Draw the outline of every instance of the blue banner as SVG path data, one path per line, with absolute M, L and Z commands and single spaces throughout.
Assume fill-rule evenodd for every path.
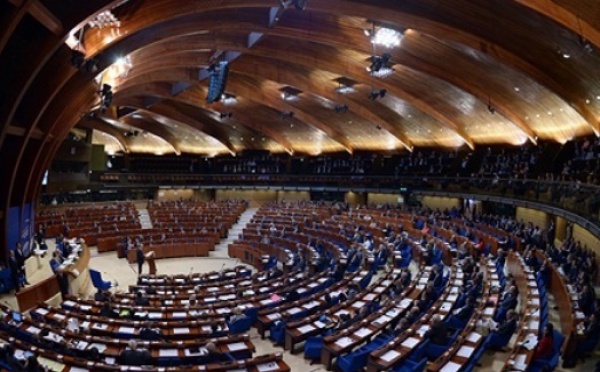
M 8 233 L 7 237 L 8 249 L 12 250 L 15 249 L 17 243 L 20 239 L 20 232 L 21 234 L 20 226 L 21 222 L 20 217 L 21 207 L 11 207 L 8 212 Z
M 33 204 L 26 204 L 23 209 L 21 217 L 21 228 L 20 241 L 23 246 L 23 252 L 25 257 L 29 256 L 34 247 L 33 245 L 34 221 Z

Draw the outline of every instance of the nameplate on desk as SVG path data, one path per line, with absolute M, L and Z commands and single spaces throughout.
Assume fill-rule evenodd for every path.
M 191 356 L 195 356 L 204 355 L 208 354 L 208 350 L 205 348 L 200 348 L 193 350 L 189 349 L 185 349 L 184 351 L 184 355 L 188 357 Z
M 131 327 L 121 327 L 118 329 L 118 333 L 122 333 L 133 334 L 135 332 L 135 328 Z
M 383 361 L 388 362 L 388 363 L 395 359 L 401 355 L 401 353 L 395 350 L 390 350 L 384 354 L 380 357 Z

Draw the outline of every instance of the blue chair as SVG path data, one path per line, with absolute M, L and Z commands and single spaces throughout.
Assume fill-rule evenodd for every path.
M 248 317 L 245 317 L 245 318 L 237 320 L 236 321 L 232 323 L 228 323 L 228 327 L 230 332 L 230 334 L 238 334 L 246 332 L 249 330 L 254 322 L 254 320 Z
M 245 316 L 246 316 L 251 319 L 253 324 L 256 320 L 258 316 L 259 308 L 255 307 L 251 308 L 249 308 L 244 311 Z
M 558 366 L 560 354 L 560 350 L 564 342 L 565 338 L 559 331 L 555 330 L 553 332 L 553 350 L 551 355 L 545 358 L 533 360 L 529 367 L 528 371 L 533 372 L 543 371 L 548 370 L 554 370 Z
M 469 360 L 466 366 L 465 367 L 463 372 L 471 372 L 477 365 L 477 364 L 481 358 L 486 349 L 486 345 L 484 344 L 476 350 Z
M 405 268 L 409 266 L 412 259 L 412 254 L 409 253 L 405 255 L 406 254 L 402 253 L 402 258 L 399 262 L 397 266 L 400 268 Z
M 102 290 L 106 290 L 111 289 L 112 285 L 110 281 L 105 281 L 103 280 L 100 272 L 96 270 L 90 269 L 89 270 L 90 275 L 94 288 Z
M 443 353 L 447 351 L 450 346 L 455 342 L 456 338 L 460 331 L 458 329 L 452 333 L 445 344 L 437 344 L 430 341 L 425 349 L 426 356 L 430 360 L 434 360 L 440 357 Z
M 446 326 L 453 329 L 464 329 L 468 322 L 468 318 L 467 320 L 462 320 L 455 316 L 456 315 L 451 315 L 446 319 L 445 324 Z
M 418 361 L 412 359 L 412 357 L 408 359 L 403 363 L 393 368 L 392 371 L 397 372 L 420 372 L 424 371 L 426 366 L 427 360 L 427 358 L 423 358 L 422 360 Z
M 272 341 L 277 345 L 281 345 L 284 341 L 286 327 L 284 322 L 277 322 L 270 327 L 269 338 Z
M 492 333 L 487 336 L 486 342 L 485 340 L 484 345 L 489 348 L 502 348 L 506 346 L 509 342 L 513 334 L 501 335 L 495 332 Z
M 304 347 L 304 355 L 306 359 L 316 360 L 320 360 L 321 356 L 321 352 L 323 347 L 323 336 L 315 336 L 307 338 Z
M 340 371 L 347 372 L 357 372 L 362 370 L 366 366 L 368 359 L 369 355 L 373 349 L 367 347 L 363 347 L 354 352 L 341 356 L 337 361 L 337 367 Z

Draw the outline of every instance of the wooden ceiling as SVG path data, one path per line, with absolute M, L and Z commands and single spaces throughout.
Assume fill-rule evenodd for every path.
M 93 137 L 110 151 L 217 154 L 251 149 L 314 154 L 337 151 L 411 151 L 416 147 L 475 147 L 494 143 L 519 144 L 540 139 L 565 142 L 575 137 L 600 132 L 600 7 L 595 0 L 307 0 L 305 9 L 281 8 L 278 0 L 166 0 L 92 1 L 6 0 L 0 1 L 0 124 L 0 161 L 8 176 L 35 185 L 15 189 L 13 183 L 1 187 L 8 199 L 37 193 L 37 183 L 62 140 L 75 125 L 104 133 Z M 237 99 L 235 104 L 207 103 L 206 66 L 223 58 L 231 60 L 226 92 Z M 401 44 L 393 49 L 373 44 L 363 31 L 385 27 L 404 32 Z M 97 71 L 87 72 L 70 65 L 73 47 L 79 38 L 86 57 L 97 59 Z M 390 54 L 393 73 L 386 77 L 374 77 L 366 70 L 373 55 Z M 110 109 L 99 113 L 99 80 L 113 85 L 114 98 Z M 107 9 L 120 21 L 119 26 L 91 27 L 88 22 Z M 338 93 L 340 79 L 352 82 L 353 92 Z M 127 56 L 130 67 L 116 72 L 115 61 Z M 294 100 L 283 100 L 281 94 L 287 88 L 298 92 Z M 371 101 L 369 94 L 384 89 L 385 96 Z M 136 136 L 124 135 L 129 131 L 138 131 Z

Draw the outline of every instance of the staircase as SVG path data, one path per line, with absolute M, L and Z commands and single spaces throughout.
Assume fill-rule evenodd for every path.
M 236 223 L 229 229 L 227 238 L 222 240 L 219 244 L 217 244 L 214 251 L 209 253 L 211 257 L 228 257 L 228 246 L 238 239 L 243 230 L 257 212 L 259 208 L 249 208 L 241 215 L 237 223 Z
M 151 220 L 147 209 L 138 209 L 138 216 L 140 223 L 142 229 L 151 229 L 153 228 Z

